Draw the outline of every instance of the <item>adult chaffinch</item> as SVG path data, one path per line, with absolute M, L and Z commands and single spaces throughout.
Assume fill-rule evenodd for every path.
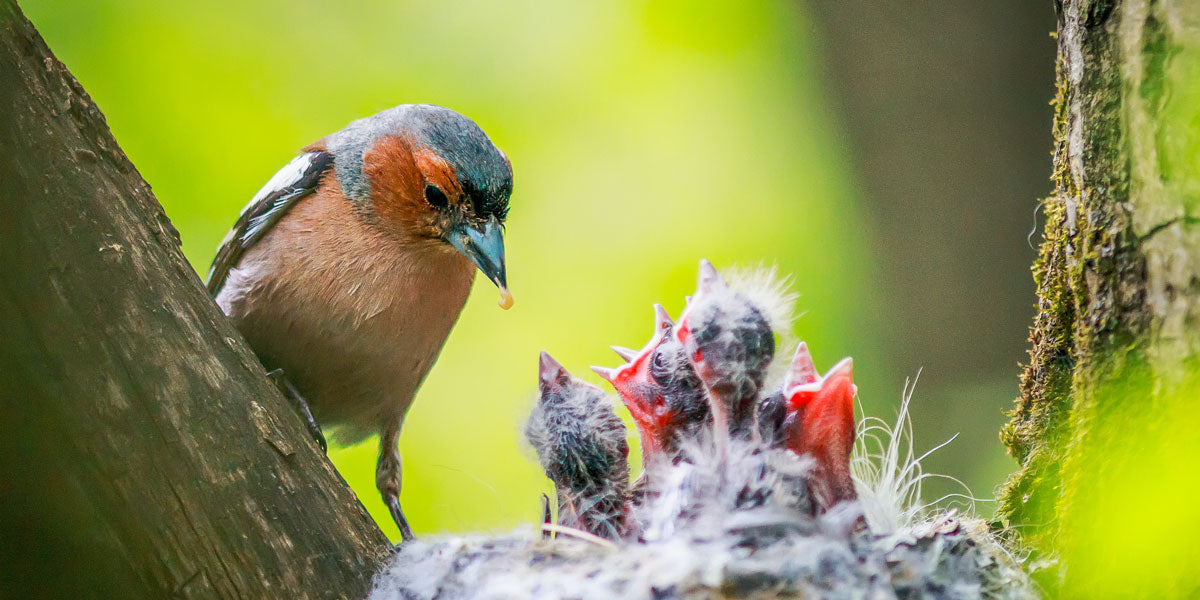
M 513 183 L 510 162 L 473 121 L 451 110 L 433 105 L 402 105 L 353 122 L 345 128 L 306 147 L 253 197 L 219 248 L 209 276 L 208 289 L 297 407 L 323 448 L 324 439 L 317 424 L 336 426 L 339 439 L 351 443 L 377 432 L 382 437 L 375 482 L 405 541 L 414 537 L 400 506 L 401 461 L 396 442 L 406 413 L 463 308 L 477 269 L 500 288 L 502 308 L 510 307 L 502 233 Z

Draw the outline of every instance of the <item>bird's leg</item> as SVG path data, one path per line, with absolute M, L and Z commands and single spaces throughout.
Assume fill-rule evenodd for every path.
M 387 424 L 381 435 L 381 442 L 380 453 L 376 471 L 376 482 L 382 498 L 398 528 L 403 542 L 416 539 L 400 506 L 399 497 L 401 485 L 401 459 L 398 447 L 398 441 L 402 420 L 397 419 Z
M 544 492 L 541 495 L 542 519 L 542 523 L 548 525 L 553 523 L 553 517 L 549 497 Z M 542 534 L 543 539 L 549 539 L 551 536 L 551 532 L 547 529 L 543 529 Z
M 275 369 L 267 373 L 268 377 L 286 398 L 304 422 L 311 436 L 321 449 L 323 453 L 327 453 L 328 448 L 327 441 L 320 426 L 316 421 L 307 402 L 287 377 L 281 369 Z

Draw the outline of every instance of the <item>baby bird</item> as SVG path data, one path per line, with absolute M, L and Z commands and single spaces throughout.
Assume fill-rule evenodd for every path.
M 787 448 L 799 455 L 810 455 L 815 463 L 808 478 L 820 509 L 828 509 L 841 502 L 857 498 L 850 470 L 850 460 L 855 438 L 853 403 L 857 390 L 852 380 L 852 361 L 849 357 L 839 362 L 823 377 L 818 374 L 806 344 L 802 341 L 797 348 L 779 390 L 761 400 L 759 406 L 759 430 L 766 445 L 777 448 Z
M 674 324 L 663 307 L 655 303 L 655 334 L 640 352 L 617 346 L 612 347 L 627 363 L 615 369 L 592 367 L 595 372 L 611 383 L 630 412 L 639 431 L 645 464 L 675 456 L 681 439 L 691 437 L 709 422 L 709 407 L 700 382 L 683 352 L 682 344 L 673 337 Z
M 609 539 L 619 539 L 627 530 L 628 472 L 626 430 L 601 390 L 574 377 L 544 350 L 539 361 L 539 399 L 526 425 L 526 437 L 537 452 L 543 469 L 555 485 L 558 498 L 559 524 L 578 529 Z
M 852 377 L 852 359 L 846 358 L 839 362 L 822 377 L 816 374 L 806 349 L 803 345 L 797 352 L 797 362 L 807 362 L 808 366 L 793 371 L 806 372 L 807 376 L 785 379 L 783 393 L 789 414 L 785 434 L 787 447 L 797 454 L 812 456 L 815 462 L 810 479 L 814 494 L 820 506 L 827 509 L 839 503 L 857 498 L 850 470 L 850 460 L 855 438 L 854 400 L 857 390 Z
M 397 441 L 406 412 L 462 310 L 478 269 L 500 289 L 502 308 L 510 307 L 502 232 L 513 184 L 510 162 L 473 121 L 449 109 L 430 105 L 402 105 L 360 120 L 306 147 L 253 197 L 218 250 L 207 284 L 218 305 L 233 321 L 266 368 L 284 376 L 284 386 L 320 442 L 325 445 L 315 422 L 338 427 L 339 437 L 350 443 L 379 432 L 381 447 L 376 473 L 376 484 L 405 541 L 414 537 L 400 507 L 401 465 Z
M 714 432 L 718 439 L 731 434 L 743 438 L 753 437 L 757 428 L 755 424 L 759 395 L 775 350 L 774 334 L 766 317 L 751 300 L 729 287 L 708 260 L 701 260 L 698 290 L 686 308 L 674 333 L 708 394 L 713 414 Z
M 799 411 L 789 410 L 788 400 L 784 394 L 784 390 L 790 390 L 795 386 L 813 382 L 819 378 L 806 343 L 802 341 L 798 345 L 779 389 L 765 396 L 759 401 L 758 412 L 758 427 L 761 438 L 767 446 L 786 449 L 790 433 L 799 433 L 800 427 L 797 422 L 801 415 Z

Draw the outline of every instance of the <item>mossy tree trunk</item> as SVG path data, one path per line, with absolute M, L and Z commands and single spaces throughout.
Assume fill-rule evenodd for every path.
M 1046 233 L 1034 271 L 1038 292 L 1038 314 L 1032 329 L 1030 361 L 1022 376 L 1022 395 L 1002 436 L 1021 466 L 1002 491 L 1001 519 L 1051 564 L 1043 581 L 1052 589 L 1069 594 L 1177 594 L 1197 591 L 1195 542 L 1200 526 L 1192 504 L 1197 439 L 1200 392 L 1196 375 L 1200 346 L 1200 40 L 1200 4 L 1190 0 L 1064 0 L 1057 3 L 1058 64 L 1053 173 L 1054 195 L 1044 201 Z
M 388 541 L 311 439 L 287 403 L 267 381 L 263 369 L 212 301 L 179 249 L 179 237 L 145 182 L 115 143 L 99 110 L 11 0 L 0 0 L 0 270 L 0 504 L 0 597 L 126 597 L 319 598 L 362 597 Z

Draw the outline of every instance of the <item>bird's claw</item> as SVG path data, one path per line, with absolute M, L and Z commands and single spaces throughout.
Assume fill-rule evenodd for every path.
M 394 521 L 398 527 L 401 538 L 401 544 L 414 540 L 415 536 L 400 506 L 399 498 L 393 495 L 385 497 L 385 502 Z
M 303 421 L 310 435 L 324 453 L 328 453 L 328 444 L 321 428 L 315 419 L 307 402 L 286 376 L 282 369 L 275 369 L 267 373 L 267 376 L 286 398 Z

